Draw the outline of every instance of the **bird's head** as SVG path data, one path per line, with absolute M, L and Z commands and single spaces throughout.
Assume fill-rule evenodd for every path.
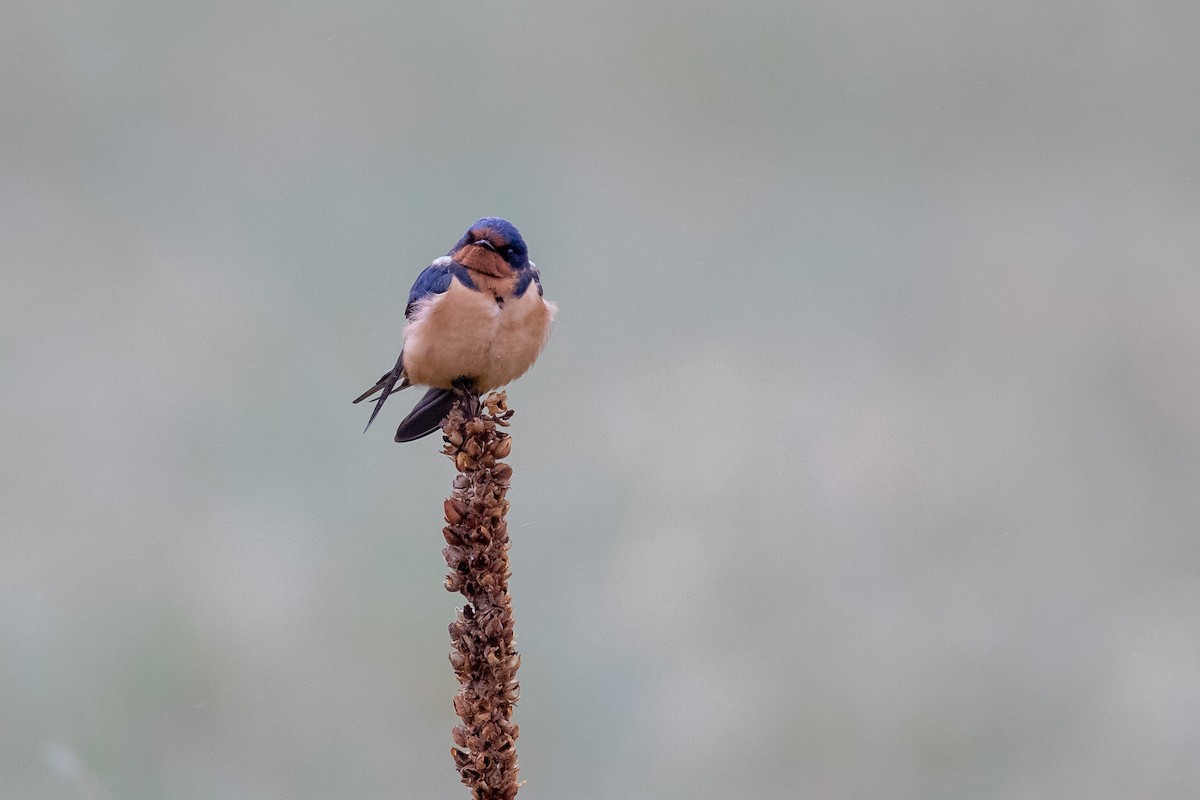
M 487 217 L 476 221 L 448 254 L 456 261 L 473 270 L 498 277 L 504 277 L 529 266 L 528 249 L 517 228 L 505 219 L 494 217 Z

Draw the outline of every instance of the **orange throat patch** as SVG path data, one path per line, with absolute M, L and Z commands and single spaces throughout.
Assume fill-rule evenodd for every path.
M 458 253 L 456 260 L 464 266 L 474 271 L 498 278 L 508 277 L 514 273 L 512 267 L 497 253 L 478 245 L 472 245 L 464 248 Z

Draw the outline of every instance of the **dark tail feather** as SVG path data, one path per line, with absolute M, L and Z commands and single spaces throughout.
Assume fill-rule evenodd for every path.
M 364 430 L 364 434 L 378 414 L 383 404 L 391 393 L 400 391 L 411 385 L 403 372 L 403 354 L 402 352 L 393 370 L 383 375 L 376 384 L 361 395 L 352 402 L 356 404 L 372 396 L 377 392 L 383 391 L 376 403 L 375 407 Z M 395 385 L 399 382 L 399 386 Z
M 378 383 L 351 402 L 355 404 L 367 399 L 383 388 L 388 377 L 392 374 L 388 373 L 381 378 Z
M 452 408 L 458 393 L 452 389 L 443 389 L 433 388 L 428 391 L 400 424 L 395 437 L 395 442 L 408 442 L 424 437 L 439 429 Z
M 394 375 L 386 381 L 382 387 L 382 391 L 369 418 L 368 422 L 364 428 L 365 434 L 374 420 L 379 413 L 384 403 L 393 390 L 393 387 L 397 379 Z

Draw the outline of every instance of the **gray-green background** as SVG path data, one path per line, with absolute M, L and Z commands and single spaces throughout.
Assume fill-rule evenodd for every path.
M 397 447 L 390 432 L 414 397 L 400 395 L 364 437 L 365 408 L 348 403 L 392 363 L 400 343 L 404 298 L 412 278 L 481 215 L 506 215 L 522 229 L 560 316 L 545 356 L 508 394 L 515 409 L 511 526 L 522 687 L 520 755 L 528 800 L 706 798 L 1183 798 L 1200 794 L 1200 7 L 1195 2 L 802 2 L 94 3 L 4 3 L 0 60 L 0 798 L 465 798 L 448 755 L 455 685 L 446 656 L 455 598 L 442 589 L 440 509 L 453 472 L 434 439 Z

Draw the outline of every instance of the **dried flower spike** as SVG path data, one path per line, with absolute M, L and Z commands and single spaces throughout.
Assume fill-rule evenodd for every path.
M 504 392 L 493 392 L 485 399 L 477 415 L 468 415 L 462 400 L 456 403 L 443 424 L 444 453 L 453 460 L 458 471 L 451 497 L 445 502 L 445 558 L 449 569 L 445 585 L 448 590 L 461 592 L 467 601 L 449 627 L 452 649 L 449 660 L 462 687 L 453 704 L 463 724 L 454 727 L 452 755 L 463 782 L 471 789 L 474 800 L 513 800 L 518 790 L 516 749 L 518 727 L 511 719 L 520 688 L 515 676 L 520 660 L 513 643 L 514 620 L 508 587 L 510 547 L 505 516 L 511 467 L 501 461 L 511 450 L 511 436 L 497 428 L 507 426 L 513 412 L 507 408 Z

